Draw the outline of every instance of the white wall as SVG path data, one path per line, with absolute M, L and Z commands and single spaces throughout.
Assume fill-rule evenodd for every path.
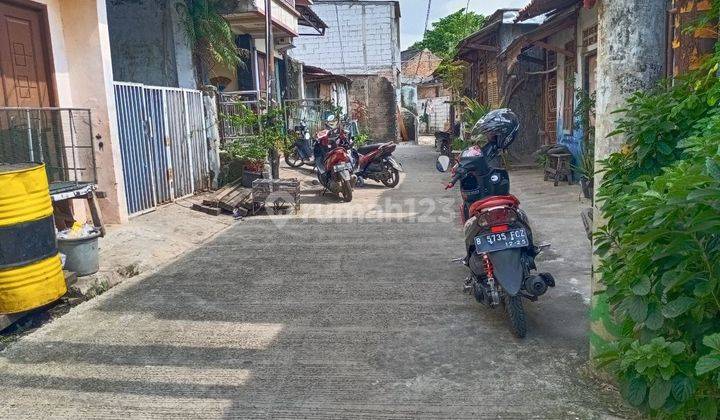
M 444 131 L 450 128 L 450 106 L 449 102 L 453 99 L 447 95 L 446 97 L 442 97 L 423 99 L 417 99 L 417 105 L 418 115 L 421 116 L 426 112 L 428 116 L 428 124 L 420 122 L 420 131 L 423 132 L 427 125 L 428 129 L 428 134 L 434 133 L 436 131 Z
M 318 1 L 311 7 L 329 27 L 323 37 L 302 36 L 295 39 L 296 48 L 290 51 L 291 56 L 310 65 L 318 66 L 336 74 L 384 74 L 395 84 L 397 84 L 397 72 L 400 68 L 399 18 L 396 14 L 395 2 L 381 1 L 375 2 L 361 1 L 345 2 Z
M 127 217 L 120 152 L 118 139 L 114 94 L 112 85 L 113 77 L 105 0 L 37 0 L 47 6 L 56 88 L 59 107 L 68 107 L 91 108 L 93 118 L 93 132 L 100 138 L 94 139 L 99 189 L 108 196 L 99 201 L 106 223 L 127 222 Z

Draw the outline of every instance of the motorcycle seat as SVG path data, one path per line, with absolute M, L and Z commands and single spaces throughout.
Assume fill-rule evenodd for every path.
M 507 206 L 515 208 L 519 207 L 520 202 L 515 196 L 511 195 L 507 195 L 505 196 L 493 196 L 477 201 L 471 205 L 469 211 L 471 215 L 475 215 L 485 209 L 503 206 Z
M 375 143 L 373 144 L 365 145 L 361 146 L 357 149 L 359 153 L 363 154 L 367 154 L 372 152 L 378 149 L 385 144 L 381 143 Z

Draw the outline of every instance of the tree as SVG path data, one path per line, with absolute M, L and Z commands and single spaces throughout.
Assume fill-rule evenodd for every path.
M 465 9 L 461 9 L 445 17 L 432 24 L 432 29 L 425 32 L 423 40 L 415 43 L 409 48 L 412 50 L 420 50 L 427 48 L 435 54 L 443 58 L 450 58 L 454 56 L 456 52 L 457 45 L 461 40 L 479 30 L 484 25 L 485 17 L 471 11 L 466 13 Z
M 193 50 L 193 58 L 198 76 L 202 83 L 205 82 L 207 70 L 218 64 L 227 68 L 231 69 L 242 64 L 241 58 L 246 52 L 236 47 L 235 36 L 229 24 L 222 15 L 228 8 L 226 0 L 184 0 L 177 3 L 178 9 L 184 13 L 185 27 L 188 39 Z

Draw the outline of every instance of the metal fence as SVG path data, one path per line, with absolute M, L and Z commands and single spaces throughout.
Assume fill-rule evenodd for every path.
M 223 144 L 258 134 L 261 127 L 240 126 L 233 123 L 233 117 L 241 115 L 243 109 L 249 109 L 255 112 L 261 112 L 265 105 L 262 99 L 262 92 L 258 91 L 237 91 L 235 92 L 220 92 L 218 96 L 218 111 L 220 119 L 220 134 Z
M 303 122 L 306 124 L 311 135 L 314 138 L 317 132 L 324 129 L 325 119 L 328 114 L 334 112 L 332 104 L 325 100 L 317 99 L 292 99 L 283 101 L 286 121 L 286 126 L 291 129 Z
M 36 162 L 45 164 L 49 181 L 55 186 L 70 187 L 82 184 L 94 184 L 97 178 L 93 142 L 92 117 L 90 109 L 68 108 L 0 108 L 0 162 L 7 163 Z
M 142 85 L 133 83 L 114 82 L 122 162 L 128 211 L 131 216 L 150 211 L 159 205 L 210 188 L 210 177 L 206 132 L 202 92 L 195 90 Z

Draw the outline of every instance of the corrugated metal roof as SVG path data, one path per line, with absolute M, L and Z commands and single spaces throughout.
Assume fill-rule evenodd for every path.
M 531 0 L 529 4 L 524 7 L 518 14 L 517 21 L 523 21 L 540 16 L 557 9 L 561 9 L 576 4 L 582 4 L 583 0 Z

